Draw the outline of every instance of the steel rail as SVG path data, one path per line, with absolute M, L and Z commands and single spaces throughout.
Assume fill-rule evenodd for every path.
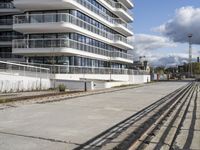
M 191 88 L 192 84 L 191 83 L 186 86 L 180 88 L 171 93 L 159 100 L 135 114 L 126 119 L 121 122 L 110 128 L 93 138 L 76 148 L 75 149 L 75 150 L 84 149 L 100 149 L 107 144 L 118 137 L 121 133 L 125 131 L 131 126 L 138 121 L 145 117 L 151 112 L 153 112 L 161 106 L 166 105 L 165 103 L 170 103 L 167 101 L 171 101 L 170 102 L 179 97 L 186 91 Z M 118 145 L 122 145 L 125 143 L 123 142 L 116 146 L 119 147 L 115 149 L 117 149 L 121 146 Z M 127 145 L 127 142 L 125 142 L 126 144 L 124 145 Z M 129 145 L 130 147 L 130 142 Z
M 160 149 L 163 145 L 166 138 L 170 130 L 173 126 L 173 124 L 176 120 L 180 112 L 185 104 L 188 100 L 190 101 L 194 93 L 194 91 L 195 87 L 193 86 L 188 90 L 190 91 L 186 91 L 183 96 L 182 96 L 178 99 L 166 110 L 165 111 L 163 115 L 151 126 L 148 129 L 139 140 L 135 143 L 134 143 L 130 149 L 135 149 L 133 150 L 139 149 L 137 150 L 143 149 L 147 146 L 146 145 L 150 143 L 152 137 L 155 136 L 156 130 L 158 130 L 162 125 L 165 120 L 167 120 L 172 113 L 175 112 L 175 114 L 170 121 L 169 125 L 166 128 L 166 129 L 162 135 L 158 144 L 157 142 L 156 145 L 154 149 Z

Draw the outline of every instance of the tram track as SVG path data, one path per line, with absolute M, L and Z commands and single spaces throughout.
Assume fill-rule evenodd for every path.
M 194 90 L 194 83 L 190 83 L 190 84 L 178 89 L 149 106 L 140 111 L 132 116 L 126 119 L 114 126 L 105 131 L 76 148 L 75 149 L 75 150 L 86 149 L 98 149 L 106 149 L 104 150 L 111 149 L 119 150 L 143 148 L 142 144 L 149 144 L 148 140 L 144 139 L 149 138 L 149 136 L 154 136 L 154 133 L 149 132 L 150 130 L 154 131 L 154 129 L 159 129 L 161 124 L 163 120 L 170 116 L 170 115 L 173 111 L 180 103 L 184 98 L 188 98 Z M 144 140 L 142 142 L 141 138 L 143 137 Z M 135 144 L 137 145 L 135 148 Z M 154 123 L 157 122 L 157 124 Z M 143 136 L 145 135 L 145 138 Z M 139 145 L 137 144 L 140 143 Z

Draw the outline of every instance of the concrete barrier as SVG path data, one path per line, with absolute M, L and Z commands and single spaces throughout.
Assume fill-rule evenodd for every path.
M 56 88 L 61 84 L 65 85 L 66 88 L 70 90 L 74 90 L 83 91 L 86 89 L 87 90 L 92 90 L 94 89 L 94 85 L 93 81 L 82 81 L 78 80 L 80 81 L 70 80 L 62 80 L 56 79 L 55 82 L 55 86 Z M 54 80 L 51 80 L 51 87 L 54 88 Z

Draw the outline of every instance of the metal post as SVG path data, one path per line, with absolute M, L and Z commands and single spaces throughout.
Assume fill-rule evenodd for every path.
M 39 75 L 40 81 L 40 91 L 42 88 L 41 89 L 42 86 L 41 82 L 42 74 L 41 69 L 42 71 L 41 67 L 42 67 L 40 64 L 40 77 Z
M 112 72 L 111 59 L 111 51 L 110 54 L 110 82 L 112 78 L 112 77 L 111 74 L 112 76 Z
M 55 83 L 55 61 L 54 63 L 55 59 L 54 48 L 53 46 L 52 51 L 53 51 L 52 56 L 52 60 L 53 70 L 52 74 L 53 72 L 53 88 L 55 89 L 56 88 Z
M 191 39 L 193 35 L 191 34 L 188 35 L 189 41 L 189 55 L 188 68 L 188 73 L 191 78 L 193 76 L 192 65 L 192 44 Z

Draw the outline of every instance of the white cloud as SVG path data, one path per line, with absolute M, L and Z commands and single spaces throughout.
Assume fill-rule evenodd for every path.
M 164 67 L 175 66 L 180 65 L 184 63 L 187 63 L 188 59 L 185 54 L 182 54 L 178 53 L 180 54 L 176 54 L 165 56 L 160 56 L 160 57 L 154 56 L 150 63 L 151 63 L 152 66 L 166 66 Z M 156 59 L 154 58 L 156 57 Z
M 140 56 L 146 56 L 150 62 L 153 58 L 152 57 L 155 52 L 156 54 L 156 50 L 158 50 L 164 48 L 169 48 L 174 47 L 177 45 L 175 44 L 167 38 L 165 37 L 152 35 L 144 34 L 135 34 L 135 36 L 131 38 L 131 42 L 134 47 L 134 49 L 133 53 L 136 61 L 139 57 Z M 162 53 L 162 52 L 163 51 L 159 52 Z
M 196 8 L 189 6 L 187 7 L 183 7 L 179 9 L 177 9 L 175 15 L 172 19 L 168 21 L 164 24 L 154 29 L 154 31 L 157 31 L 161 33 L 165 36 L 169 38 L 175 42 L 185 43 L 188 42 L 188 35 L 191 34 L 193 35 L 192 39 L 192 43 L 195 44 L 200 44 L 200 8 Z
M 135 36 L 131 39 L 132 43 L 136 50 L 144 51 L 149 50 L 147 51 L 152 50 L 154 50 L 162 48 L 171 47 L 175 47 L 176 45 L 171 41 L 167 38 L 165 37 L 152 35 L 142 34 L 135 34 Z

